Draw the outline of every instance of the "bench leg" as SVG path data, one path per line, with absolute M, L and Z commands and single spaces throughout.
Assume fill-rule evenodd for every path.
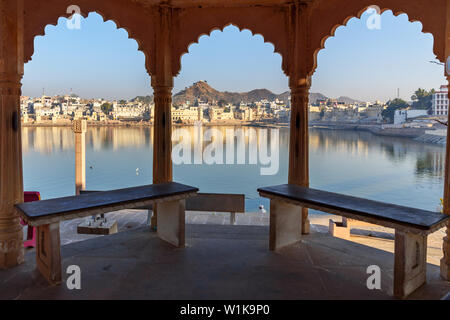
M 310 234 L 310 221 L 308 217 L 308 208 L 302 208 L 302 233 L 303 235 L 307 235 Z
M 231 212 L 230 215 L 230 225 L 235 225 L 236 223 L 236 214 L 235 212 Z
M 158 211 L 157 220 L 157 233 L 158 237 L 164 240 L 177 247 L 185 247 L 185 199 L 168 202 L 157 203 L 157 213 Z
M 158 213 L 157 209 L 158 205 L 155 204 L 153 207 L 152 217 L 151 215 L 150 220 L 150 226 L 151 230 L 156 231 L 157 227 L 157 217 Z
M 415 234 L 396 230 L 395 235 L 395 253 L 394 276 L 394 295 L 398 298 L 404 298 L 414 291 L 426 282 L 426 268 L 427 246 L 427 236 L 425 235 Z
M 45 277 L 50 284 L 55 285 L 61 283 L 61 265 L 60 242 L 60 237 L 59 222 L 37 227 L 37 239 L 36 256 L 37 266 L 42 275 Z
M 351 227 L 347 226 L 347 222 L 346 222 L 343 217 L 342 222 L 335 222 L 334 220 L 330 219 L 329 220 L 329 233 L 334 237 L 349 240 L 350 236 L 350 228 Z
M 302 229 L 302 209 L 300 206 L 294 205 L 278 200 L 272 200 L 270 202 L 270 230 L 269 249 L 273 251 L 281 248 L 285 246 L 293 244 L 297 242 L 301 239 Z

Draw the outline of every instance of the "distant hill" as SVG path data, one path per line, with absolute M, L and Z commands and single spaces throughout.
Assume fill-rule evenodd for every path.
M 316 103 L 317 100 L 323 100 L 328 98 L 324 95 L 320 93 L 310 93 L 309 96 L 309 103 L 312 104 Z
M 226 103 L 236 104 L 241 102 L 250 103 L 266 99 L 273 102 L 276 99 L 286 102 L 289 100 L 290 95 L 290 91 L 287 91 L 280 94 L 276 94 L 267 89 L 255 89 L 248 92 L 239 93 L 237 92 L 219 91 L 213 88 L 205 81 L 199 81 L 177 93 L 173 97 L 173 105 L 180 105 L 187 101 L 194 103 L 197 99 L 206 102 L 216 102 L 223 101 Z M 317 100 L 327 99 L 327 97 L 320 93 L 310 93 L 309 98 L 309 103 L 316 103 Z M 133 99 L 133 101 L 140 101 L 144 103 L 149 103 L 153 102 L 153 96 L 146 95 L 148 96 L 138 96 Z M 344 96 L 342 96 L 336 99 L 341 102 L 350 103 L 358 103 L 360 101 Z
M 148 96 L 138 96 L 131 100 L 134 102 L 138 102 L 137 101 L 144 103 L 149 104 L 152 102 L 153 102 L 153 94 L 152 96 L 146 95 Z
M 236 92 L 230 92 L 226 91 L 222 92 L 212 88 L 206 81 L 199 81 L 172 96 L 174 105 L 179 105 L 188 100 L 192 103 L 197 100 L 201 100 L 205 102 L 210 102 L 214 101 L 218 102 L 222 100 L 228 103 L 236 104 L 242 102 L 249 103 L 258 101 L 264 99 L 271 101 L 275 100 L 277 98 L 280 100 L 286 101 L 290 93 L 286 92 L 278 95 L 266 89 L 257 89 L 247 92 L 240 93 Z
M 338 102 L 343 102 L 347 104 L 362 103 L 362 101 L 357 100 L 344 96 L 340 96 L 342 97 L 337 98 Z

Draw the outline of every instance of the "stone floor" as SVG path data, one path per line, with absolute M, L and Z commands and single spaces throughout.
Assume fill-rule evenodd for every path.
M 49 286 L 35 269 L 33 249 L 26 254 L 26 263 L 13 269 L 0 271 L 0 299 L 219 299 L 392 299 L 393 254 L 387 251 L 332 237 L 315 229 L 299 243 L 276 252 L 268 251 L 268 226 L 192 225 L 187 227 L 187 248 L 177 249 L 160 240 L 146 226 L 112 235 L 69 244 L 62 247 L 63 271 L 71 264 L 81 267 L 81 290 L 68 290 L 64 282 L 59 286 Z M 441 299 L 450 289 L 450 283 L 439 279 L 439 266 L 428 264 L 428 283 L 408 298 L 415 299 Z M 381 268 L 381 290 L 369 290 L 366 286 L 368 266 L 376 264 Z M 63 272 L 63 282 L 68 276 Z
M 147 225 L 148 221 L 148 211 L 144 210 L 130 210 L 129 209 L 109 213 L 105 215 L 108 219 L 117 220 L 119 232 L 139 228 Z M 221 213 L 199 212 L 190 211 L 186 213 L 186 224 L 207 224 L 228 225 L 230 222 L 230 213 Z M 60 227 L 61 233 L 61 242 L 63 245 L 78 241 L 94 238 L 98 236 L 78 234 L 77 231 L 77 226 L 86 219 L 84 218 L 62 222 Z M 236 225 L 269 225 L 269 213 L 248 212 L 244 213 L 236 213 Z
M 357 236 L 351 237 L 351 241 L 390 252 L 394 253 L 394 230 L 377 226 L 352 229 L 352 234 Z M 144 210 L 122 210 L 106 214 L 106 218 L 117 220 L 119 232 L 136 229 L 147 225 L 148 221 L 148 213 Z M 190 211 L 186 213 L 186 224 L 230 225 L 230 213 L 224 213 L 194 212 Z M 62 245 L 89 239 L 97 238 L 100 236 L 86 235 L 77 233 L 77 225 L 84 221 L 84 219 L 76 219 L 67 221 L 61 223 L 61 241 Z M 438 266 L 443 255 L 442 250 L 443 238 L 445 235 L 445 228 L 435 232 L 428 237 L 428 262 Z M 269 226 L 269 213 L 249 212 L 236 214 L 236 225 Z M 341 221 L 341 217 L 325 214 L 310 214 L 311 228 L 313 232 L 328 233 L 329 218 L 337 221 Z

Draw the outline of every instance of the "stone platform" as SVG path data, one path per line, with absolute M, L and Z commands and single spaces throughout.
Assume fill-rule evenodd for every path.
M 13 269 L 0 271 L 0 299 L 7 299 L 392 299 L 393 253 L 364 245 L 332 237 L 325 233 L 313 232 L 296 245 L 274 252 L 268 250 L 268 226 L 187 225 L 187 248 L 177 249 L 157 238 L 155 233 L 144 227 L 62 246 L 63 272 L 63 285 L 50 287 L 35 269 L 34 250 L 29 251 L 26 255 L 26 263 Z M 438 266 L 428 263 L 428 283 L 408 298 L 415 299 L 441 299 L 450 289 L 450 283 L 440 279 Z M 81 269 L 81 290 L 68 290 L 64 282 L 67 276 L 64 272 L 69 265 L 78 265 Z M 369 290 L 366 285 L 367 277 L 367 266 L 376 264 L 381 268 L 381 290 Z

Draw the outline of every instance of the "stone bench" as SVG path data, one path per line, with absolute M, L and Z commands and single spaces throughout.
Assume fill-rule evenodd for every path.
M 158 208 L 158 228 L 157 233 L 160 238 L 178 247 L 185 247 L 185 198 L 197 195 L 197 188 L 173 182 L 165 183 L 107 191 L 25 203 L 15 205 L 21 216 L 30 226 L 37 227 L 37 239 L 36 256 L 38 269 L 51 284 L 57 284 L 61 282 L 61 267 L 60 244 L 59 222 L 63 221 L 125 209 L 131 209 L 156 204 Z
M 213 212 L 221 212 L 230 213 L 230 224 L 235 226 L 236 220 L 236 213 L 245 213 L 245 194 L 229 194 L 207 193 L 199 193 L 195 198 L 189 198 L 186 202 L 186 210 L 190 211 Z
M 197 193 L 195 197 L 191 197 L 186 199 L 185 207 L 186 211 L 215 212 L 230 213 L 230 224 L 235 226 L 236 220 L 236 213 L 245 213 L 245 194 L 232 194 L 210 193 Z M 149 210 L 149 219 L 153 210 L 153 205 L 137 208 L 136 209 Z M 98 192 L 100 191 L 82 190 L 79 192 L 83 194 Z
M 426 282 L 427 235 L 443 227 L 450 216 L 445 214 L 386 203 L 308 188 L 296 185 L 285 184 L 277 186 L 267 187 L 258 189 L 259 194 L 263 197 L 270 198 L 270 250 L 276 250 L 282 247 L 298 242 L 301 238 L 302 230 L 302 207 L 313 209 L 345 217 L 395 229 L 394 293 L 396 297 L 404 298 Z

